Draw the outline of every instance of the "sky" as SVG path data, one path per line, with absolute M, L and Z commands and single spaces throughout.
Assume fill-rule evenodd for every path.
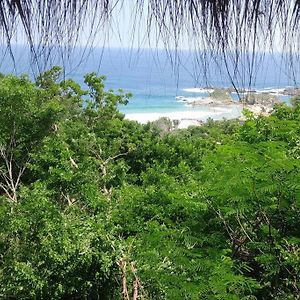
M 121 4 L 116 7 L 112 15 L 111 22 L 100 28 L 102 34 L 97 34 L 93 45 L 98 46 L 107 45 L 114 48 L 142 48 L 165 49 L 166 45 L 161 37 L 156 33 L 156 29 L 153 23 L 149 31 L 147 23 L 147 7 L 146 5 L 147 1 L 145 1 L 143 15 L 136 15 L 136 5 L 134 0 L 123 0 L 122 5 Z M 205 49 L 205 45 L 201 44 L 184 34 L 180 38 L 176 47 L 181 50 L 189 50 L 195 47 Z M 279 51 L 285 50 L 281 44 L 282 40 L 278 28 L 274 30 L 272 50 Z M 79 41 L 80 44 L 85 45 L 89 40 L 89 27 L 87 26 L 85 31 L 81 35 Z M 172 44 L 172 38 L 168 42 L 167 49 L 175 48 L 175 44 Z M 262 49 L 256 49 L 259 51 L 271 51 L 267 46 Z M 261 38 L 262 34 L 258 33 L 258 34 Z
M 146 0 L 143 15 L 136 14 L 136 5 L 134 0 L 124 0 L 122 4 L 116 7 L 112 16 L 109 24 L 105 24 L 101 29 L 102 33 L 96 35 L 93 45 L 102 47 L 103 45 L 115 48 L 142 48 L 165 49 L 167 44 L 159 37 L 157 37 L 156 28 L 152 25 L 150 32 L 147 23 L 147 13 Z M 79 43 L 84 46 L 89 40 L 90 27 L 86 27 L 86 29 L 80 36 Z M 183 37 L 179 42 L 176 48 L 183 50 L 187 50 L 191 49 L 191 45 L 187 42 L 189 41 Z M 175 48 L 175 44 L 168 44 L 168 49 Z
M 110 47 L 119 48 L 148 48 L 156 46 L 158 48 L 163 48 L 163 44 L 160 40 L 158 43 L 153 35 L 149 36 L 147 32 L 146 16 L 144 14 L 139 20 L 134 13 L 135 8 L 132 1 L 126 0 L 123 6 L 115 12 L 111 21 L 109 28 L 107 28 L 106 42 Z M 97 37 L 95 43 L 97 46 Z M 82 40 L 83 44 L 86 40 Z M 101 39 L 98 43 L 101 44 Z
M 99 24 L 99 27 L 91 28 L 92 21 L 87 18 L 77 41 L 77 45 L 85 46 L 93 41 L 92 46 L 101 47 L 105 46 L 115 48 L 137 48 L 170 49 L 175 48 L 174 39 L 172 41 L 172 31 L 169 37 L 167 48 L 165 43 L 168 36 L 164 37 L 164 41 L 156 31 L 156 27 L 153 23 L 150 29 L 147 23 L 147 1 L 144 1 L 144 7 L 143 14 L 136 14 L 136 1 L 132 0 L 123 0 L 118 2 L 119 4 L 115 7 L 109 22 Z M 202 50 L 206 48 L 201 42 L 197 43 L 200 39 L 197 40 L 187 36 L 187 34 L 183 34 L 180 39 L 176 47 L 181 50 L 190 50 L 195 48 Z M 279 33 L 275 30 L 274 34 L 273 47 L 276 51 L 281 49 L 281 41 Z M 17 29 L 17 38 L 13 42 L 20 44 L 25 44 L 26 40 L 22 34 L 20 28 L 22 27 L 20 23 Z M 263 49 L 256 49 L 259 51 L 269 51 L 268 47 L 264 47 Z M 91 38 L 90 31 L 94 31 L 95 35 Z M 39 42 L 39 37 L 37 36 L 35 41 Z

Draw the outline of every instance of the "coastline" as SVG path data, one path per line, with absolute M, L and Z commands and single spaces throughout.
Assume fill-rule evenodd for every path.
M 175 111 L 171 108 L 166 111 L 154 111 L 150 109 L 142 112 L 125 112 L 125 118 L 143 124 L 156 121 L 161 118 L 167 118 L 172 121 L 173 125 L 177 128 L 182 129 L 191 126 L 200 126 L 209 118 L 216 120 L 227 119 L 243 119 L 242 113 L 243 109 L 247 109 L 254 114 L 254 116 L 264 115 L 266 116 L 272 113 L 274 105 L 279 103 L 286 102 L 281 97 L 289 96 L 300 91 L 298 88 L 268 88 L 260 90 L 239 90 L 242 97 L 238 100 L 233 96 L 236 92 L 229 88 L 194 88 L 190 89 L 183 89 L 184 92 L 195 93 L 193 95 L 185 96 L 181 95 L 175 97 L 177 104 L 181 104 L 181 109 Z
M 211 106 L 210 105 L 209 110 L 201 110 L 200 106 L 196 109 L 178 111 L 160 112 L 162 113 L 155 112 L 129 113 L 125 113 L 125 118 L 129 120 L 136 121 L 139 123 L 144 124 L 155 121 L 159 119 L 164 117 L 168 118 L 173 122 L 178 122 L 178 129 L 182 129 L 187 128 L 190 126 L 199 126 L 209 118 L 216 120 L 227 119 L 231 119 L 240 117 L 242 109 L 240 105 L 234 104 L 235 105 Z M 203 106 L 202 108 L 208 108 Z

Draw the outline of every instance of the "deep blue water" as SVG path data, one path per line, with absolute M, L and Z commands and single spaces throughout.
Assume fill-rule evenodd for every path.
M 107 89 L 121 89 L 133 93 L 133 97 L 127 106 L 119 108 L 125 113 L 140 112 L 166 112 L 188 110 L 193 110 L 193 108 L 187 107 L 182 103 L 176 101 L 176 96 L 194 97 L 205 96 L 205 93 L 197 93 L 184 91 L 184 89 L 209 86 L 226 87 L 232 86 L 231 78 L 238 87 L 242 87 L 255 89 L 274 88 L 281 88 L 298 85 L 300 76 L 289 77 L 285 71 L 285 65 L 282 61 L 280 55 L 264 55 L 264 61 L 257 60 L 254 65 L 255 67 L 252 73 L 248 70 L 249 66 L 242 63 L 236 68 L 236 76 L 229 77 L 221 58 L 217 63 L 213 60 L 206 61 L 206 66 L 196 61 L 199 56 L 195 52 L 183 51 L 176 55 L 168 53 L 164 50 L 156 50 L 108 49 L 94 49 L 83 55 L 83 48 L 77 48 L 68 58 L 63 61 L 60 55 L 50 57 L 47 66 L 56 65 L 64 65 L 67 77 L 83 83 L 83 75 L 89 72 L 94 72 L 107 77 L 106 84 Z M 0 68 L 1 73 L 25 73 L 36 74 L 35 64 L 30 64 L 26 48 L 17 45 L 14 49 L 14 64 L 9 54 L 2 52 Z M 282 101 L 287 101 L 289 97 L 282 97 Z M 250 80 L 250 73 L 256 75 Z M 229 69 L 234 70 L 233 64 Z

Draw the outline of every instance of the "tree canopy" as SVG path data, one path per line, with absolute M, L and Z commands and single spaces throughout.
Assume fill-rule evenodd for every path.
M 91 73 L 85 76 L 86 91 L 73 81 L 60 80 L 60 69 L 56 67 L 41 75 L 34 83 L 25 76 L 17 77 L 9 75 L 0 78 L 0 286 L 0 298 L 8 299 L 223 299 L 298 299 L 300 288 L 299 234 L 300 206 L 300 141 L 300 113 L 299 98 L 294 98 L 293 106 L 277 105 L 271 116 L 255 118 L 250 112 L 246 112 L 247 120 L 241 124 L 238 120 L 209 122 L 203 126 L 168 132 L 159 122 L 143 125 L 124 119 L 117 106 L 126 103 L 131 95 L 104 89 L 104 78 Z

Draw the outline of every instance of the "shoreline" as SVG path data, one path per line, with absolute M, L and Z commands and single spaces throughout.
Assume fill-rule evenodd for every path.
M 201 94 L 206 93 L 209 95 L 203 96 L 176 96 L 175 99 L 182 104 L 182 110 L 159 112 L 147 112 L 146 107 L 144 112 L 135 112 L 125 113 L 125 118 L 143 124 L 156 121 L 162 118 L 167 118 L 172 121 L 173 125 L 177 128 L 181 129 L 191 126 L 200 126 L 209 118 L 216 120 L 226 119 L 228 120 L 237 118 L 243 120 L 242 110 L 247 109 L 256 116 L 262 115 L 267 116 L 271 114 L 275 104 L 283 102 L 284 101 L 278 97 L 281 95 L 293 92 L 295 93 L 300 91 L 298 88 L 282 88 L 274 89 L 268 88 L 264 90 L 256 90 L 250 91 L 244 90 L 239 92 L 243 93 L 243 99 L 235 100 L 232 96 L 235 92 L 231 90 L 223 88 L 194 88 L 192 89 L 184 89 L 184 91 L 197 93 Z M 184 106 L 190 109 L 185 111 Z
M 178 129 L 188 128 L 190 126 L 199 126 L 205 122 L 209 117 L 215 120 L 226 119 L 232 119 L 240 117 L 242 109 L 241 109 L 240 105 L 234 105 L 210 106 L 209 109 L 211 110 L 199 110 L 200 106 L 196 107 L 199 109 L 191 110 L 173 111 L 157 113 L 159 112 L 151 112 L 125 113 L 125 119 L 138 122 L 138 123 L 143 124 L 156 121 L 161 118 L 165 117 L 170 119 L 173 123 L 178 122 Z M 202 108 L 207 108 L 207 106 L 203 106 Z
M 168 118 L 174 123 L 178 124 L 177 128 L 180 129 L 188 128 L 190 126 L 201 126 L 209 118 L 216 120 L 226 119 L 228 120 L 237 118 L 242 119 L 242 110 L 247 109 L 251 112 L 256 116 L 263 115 L 268 115 L 272 112 L 273 107 L 260 104 L 251 104 L 253 105 L 238 103 L 209 103 L 211 104 L 205 103 L 207 104 L 199 104 L 196 106 L 194 106 L 192 110 L 172 111 L 166 112 L 138 112 L 124 113 L 125 119 L 137 122 L 141 124 L 145 124 L 156 121 L 161 118 Z M 208 110 L 200 110 L 203 109 L 210 109 Z

